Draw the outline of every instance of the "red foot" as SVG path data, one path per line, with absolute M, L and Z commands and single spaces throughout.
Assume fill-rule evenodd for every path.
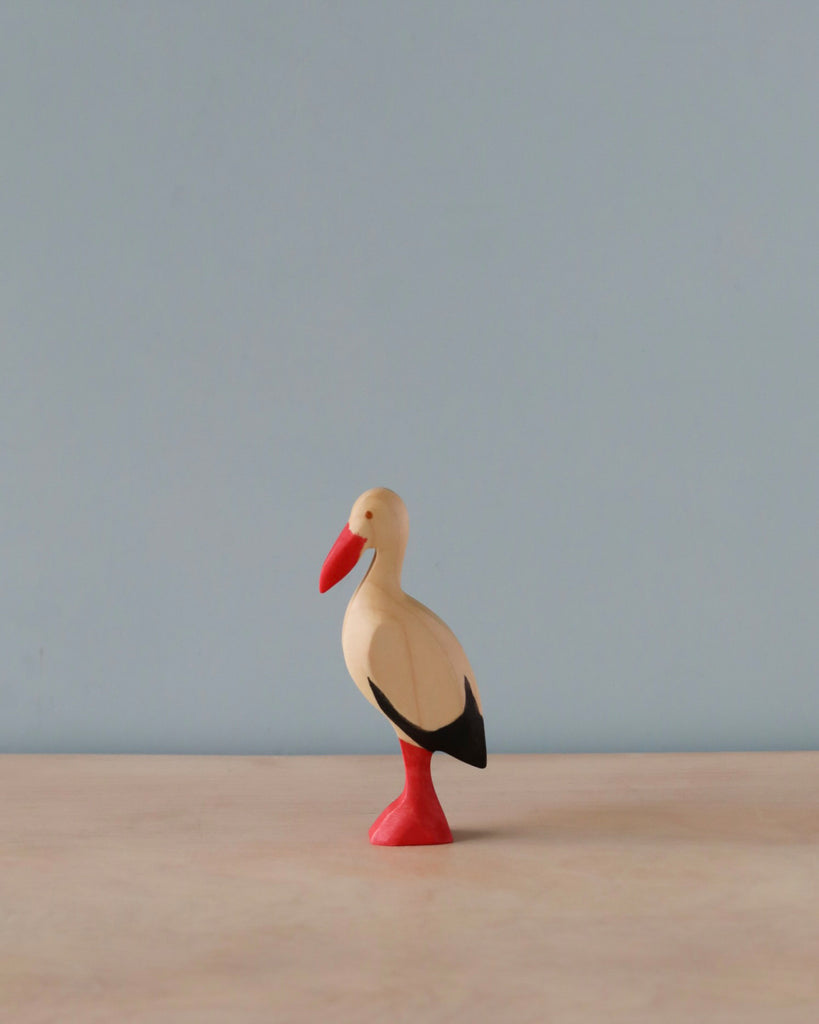
M 389 846 L 445 844 L 453 841 L 452 834 L 432 783 L 430 768 L 431 752 L 401 741 L 406 774 L 406 783 L 403 793 L 381 813 L 368 831 L 371 844 Z

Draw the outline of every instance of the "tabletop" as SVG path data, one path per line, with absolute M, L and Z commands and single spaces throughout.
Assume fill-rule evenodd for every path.
M 561 1024 L 667 1022 L 814 1024 L 819 1018 L 819 752 L 769 753 L 493 756 L 482 773 L 438 754 L 432 772 L 456 842 L 439 847 L 383 848 L 368 845 L 367 826 L 402 787 L 401 757 L 0 756 L 0 1020 L 16 1024 L 319 1022 L 532 1022 Z

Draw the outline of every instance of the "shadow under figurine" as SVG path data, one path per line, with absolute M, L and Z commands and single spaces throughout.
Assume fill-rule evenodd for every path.
M 401 571 L 409 530 L 408 514 L 401 498 L 391 490 L 378 488 L 366 491 L 355 502 L 348 521 L 330 551 L 321 570 L 319 588 L 323 594 L 353 570 L 364 550 L 376 551 L 370 566 L 347 606 L 342 629 L 342 645 L 347 668 L 362 694 L 390 720 L 400 740 L 406 775 L 404 792 L 380 814 L 368 832 L 371 843 L 378 845 L 428 845 L 452 842 L 452 833 L 433 786 L 430 768 L 431 754 L 438 749 L 480 769 L 486 767 L 487 755 L 480 699 L 469 662 L 458 640 L 440 618 L 401 589 Z

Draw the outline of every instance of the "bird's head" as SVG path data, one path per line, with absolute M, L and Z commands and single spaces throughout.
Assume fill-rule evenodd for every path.
M 346 576 L 356 565 L 363 551 L 369 549 L 385 551 L 391 550 L 403 552 L 409 532 L 408 514 L 403 501 L 395 492 L 386 488 L 374 488 L 365 492 L 355 501 L 348 520 L 327 556 L 322 567 L 319 583 L 319 592 L 324 593 Z

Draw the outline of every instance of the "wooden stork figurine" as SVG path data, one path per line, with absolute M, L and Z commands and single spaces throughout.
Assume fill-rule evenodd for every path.
M 472 670 L 460 643 L 440 618 L 401 589 L 401 570 L 408 537 L 408 515 L 402 499 L 390 489 L 378 488 L 366 491 L 355 501 L 348 521 L 328 555 L 321 570 L 319 588 L 322 594 L 353 570 L 364 550 L 373 549 L 375 554 L 367 572 L 348 604 L 342 627 L 342 643 L 346 666 L 362 694 L 390 720 L 400 740 L 407 779 L 402 794 L 381 813 L 369 831 L 370 842 L 377 845 L 427 845 L 453 842 L 451 831 L 433 786 L 430 769 L 431 754 L 439 749 L 475 767 L 486 767 L 487 755 L 480 699 Z

